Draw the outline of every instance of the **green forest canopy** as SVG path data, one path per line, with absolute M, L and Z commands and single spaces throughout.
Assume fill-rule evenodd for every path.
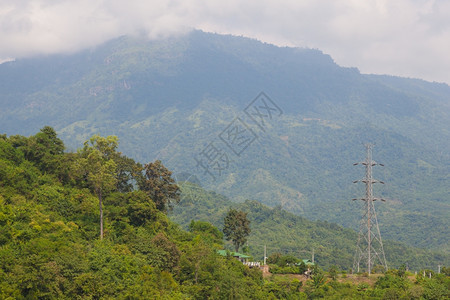
M 104 189 L 102 204 L 98 201 L 97 182 L 89 179 L 89 172 L 80 172 L 79 164 L 84 152 L 64 153 L 64 145 L 51 127 L 44 127 L 38 134 L 29 137 L 0 135 L 0 298 L 34 299 L 69 298 L 147 298 L 238 299 L 314 298 L 329 295 L 346 295 L 357 298 L 370 295 L 375 299 L 380 299 L 387 294 L 406 295 L 413 291 L 429 299 L 440 299 L 448 296 L 448 275 L 434 275 L 430 278 L 419 277 L 412 282 L 393 272 L 378 278 L 374 287 L 361 288 L 326 279 L 320 270 L 304 285 L 298 280 L 281 277 L 264 279 L 261 272 L 256 269 L 250 269 L 231 257 L 221 257 L 215 252 L 224 246 L 221 234 L 212 226 L 192 221 L 190 231 L 185 231 L 166 217 L 165 209 L 159 209 L 146 190 L 134 189 L 134 182 L 146 179 L 141 166 L 117 152 L 114 146 L 103 154 L 116 165 L 114 185 Z M 104 240 L 99 239 L 99 204 L 104 206 Z

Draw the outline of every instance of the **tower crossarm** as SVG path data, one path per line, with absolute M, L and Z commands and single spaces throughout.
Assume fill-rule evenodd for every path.
M 376 200 L 380 201 L 385 202 L 386 200 L 387 199 L 379 198 L 372 198 L 372 201 L 378 201 Z M 363 201 L 367 201 L 367 198 L 353 198 L 352 201 L 360 200 Z
M 360 165 L 366 165 L 364 166 L 368 165 L 375 166 L 377 165 L 385 167 L 384 166 L 384 164 L 378 163 L 374 161 L 373 161 L 370 163 L 369 163 L 365 161 L 363 162 L 359 162 L 353 163 L 354 166 L 358 165 L 362 164 Z
M 378 183 L 385 184 L 385 182 L 378 180 L 373 179 L 371 180 L 367 179 L 363 179 L 361 180 L 356 180 L 352 182 L 355 183 L 361 182 L 365 183 L 369 183 L 369 182 L 373 184 L 374 183 Z

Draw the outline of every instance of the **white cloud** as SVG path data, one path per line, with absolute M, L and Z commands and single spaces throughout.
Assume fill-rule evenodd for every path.
M 284 45 L 317 48 L 329 54 L 341 65 L 357 67 L 363 72 L 388 74 L 420 78 L 450 83 L 450 21 L 450 1 L 414 0 L 333 0 L 287 0 L 283 1 L 267 0 L 220 0 L 169 0 L 165 1 L 121 0 L 0 0 L 0 60 L 12 57 L 19 57 L 42 53 L 50 53 L 74 51 L 100 43 L 117 36 L 145 32 L 151 39 L 185 32 L 191 28 L 195 28 L 222 33 L 229 33 L 253 37 L 268 42 Z

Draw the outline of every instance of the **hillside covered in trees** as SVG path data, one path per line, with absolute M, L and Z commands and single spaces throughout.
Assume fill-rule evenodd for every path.
M 350 199 L 364 196 L 363 186 L 351 183 L 363 176 L 363 170 L 352 165 L 365 158 L 364 143 L 375 143 L 373 157 L 375 161 L 385 164 L 385 168 L 374 168 L 374 177 L 387 183 L 381 188 L 375 187 L 375 195 L 390 200 L 377 206 L 382 237 L 419 247 L 450 252 L 450 230 L 448 177 L 450 173 L 450 86 L 413 79 L 362 74 L 355 68 L 345 68 L 336 64 L 331 57 L 316 49 L 279 47 L 248 38 L 194 31 L 187 34 L 165 39 L 150 40 L 125 35 L 94 48 L 71 54 L 39 56 L 0 64 L 0 127 L 4 133 L 30 135 L 49 124 L 58 132 L 68 148 L 74 151 L 94 134 L 118 136 L 121 142 L 119 150 L 140 163 L 159 160 L 174 173 L 195 173 L 204 188 L 225 195 L 235 202 L 253 199 L 271 207 L 280 207 L 303 217 L 340 224 L 358 230 L 360 207 Z M 225 168 L 212 176 L 199 167 L 196 160 L 210 143 L 227 154 L 228 162 Z M 224 141 L 223 133 L 230 125 L 245 124 L 254 131 L 250 143 L 237 156 Z M 277 107 L 272 119 L 258 125 L 247 114 L 253 101 L 262 90 Z
M 389 295 L 422 297 L 426 299 L 445 299 L 448 295 L 449 276 L 444 274 L 408 279 L 403 272 L 392 271 L 380 276 L 370 285 L 354 285 L 337 281 L 335 272 L 325 273 L 317 267 L 312 278 L 305 282 L 289 277 L 264 277 L 259 270 L 249 268 L 230 256 L 222 257 L 216 251 L 224 246 L 221 232 L 208 222 L 191 220 L 189 231 L 184 230 L 168 218 L 166 214 L 184 196 L 171 178 L 171 173 L 158 161 L 141 165 L 117 151 L 118 139 L 113 136 L 93 136 L 75 153 L 64 153 L 65 146 L 51 127 L 45 127 L 31 137 L 0 135 L 0 298 L 31 299 L 79 298 L 100 299 L 272 299 L 283 298 L 300 299 L 324 297 L 380 299 Z
M 336 266 L 351 273 L 357 238 L 357 232 L 333 223 L 321 221 L 312 221 L 287 211 L 279 207 L 271 208 L 254 200 L 248 200 L 241 203 L 234 203 L 224 196 L 211 191 L 206 191 L 194 183 L 179 181 L 182 192 L 181 201 L 169 215 L 172 220 L 187 229 L 191 220 L 207 221 L 221 229 L 224 224 L 223 220 L 229 209 L 233 208 L 246 212 L 251 223 L 251 232 L 248 238 L 248 251 L 256 258 L 262 261 L 265 245 L 267 250 L 267 256 L 276 253 L 311 259 L 314 251 L 315 261 L 321 266 L 326 269 L 332 266 Z M 389 268 L 398 268 L 403 265 L 408 266 L 410 270 L 432 269 L 437 270 L 438 264 L 445 265 L 450 264 L 450 255 L 445 252 L 432 251 L 408 246 L 400 242 L 384 239 L 384 246 Z
M 97 299 L 102 298 L 136 299 L 177 298 L 226 298 L 240 296 L 250 298 L 266 294 L 260 272 L 246 268 L 235 260 L 218 256 L 215 251 L 222 247 L 221 235 L 215 235 L 208 231 L 184 231 L 168 219 L 164 212 L 169 207 L 153 202 L 145 188 L 134 189 L 130 186 L 132 177 L 141 176 L 150 186 L 152 177 L 145 172 L 138 175 L 140 166 L 113 149 L 117 141 L 115 137 L 102 138 L 97 136 L 92 147 L 88 141 L 78 153 L 63 153 L 64 146 L 51 127 L 45 127 L 37 134 L 28 138 L 21 136 L 0 136 L 0 298 L 32 299 L 79 298 Z M 100 238 L 100 224 L 99 197 L 101 193 L 103 204 L 103 234 Z M 164 168 L 159 168 L 160 175 L 164 178 Z

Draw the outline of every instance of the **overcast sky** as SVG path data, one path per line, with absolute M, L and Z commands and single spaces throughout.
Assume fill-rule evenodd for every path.
M 167 0 L 0 0 L 0 61 L 42 53 L 71 52 L 97 44 L 124 34 L 144 34 L 151 38 L 158 38 L 187 32 L 193 28 L 220 33 L 228 33 L 256 38 L 262 41 L 282 45 L 315 48 L 331 55 L 339 65 L 359 68 L 364 73 L 387 74 L 450 83 L 450 1 L 446 0 L 288 0 Z

